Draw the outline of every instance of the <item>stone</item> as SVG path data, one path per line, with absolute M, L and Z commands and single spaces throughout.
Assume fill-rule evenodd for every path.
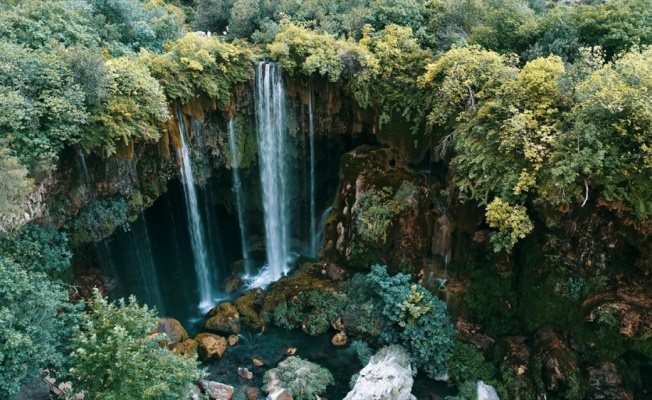
M 247 400 L 257 400 L 261 397 L 261 393 L 259 389 L 254 387 L 247 387 L 245 390 Z
M 204 360 L 212 358 L 221 358 L 223 354 L 227 347 L 227 341 L 222 337 L 214 334 L 208 333 L 201 333 L 195 337 L 195 341 L 198 347 L 198 351 L 200 359 Z
M 283 389 L 279 389 L 274 392 L 270 393 L 266 398 L 266 400 L 294 400 L 293 397 L 287 390 Z
M 611 362 L 602 362 L 587 368 L 588 382 L 588 394 L 587 399 L 596 400 L 634 400 L 633 394 L 622 387 L 623 380 L 615 364 Z
M 345 332 L 340 332 L 336 334 L 332 337 L 331 343 L 335 346 L 342 346 L 346 345 L 347 341 L 347 336 Z
M 214 400 L 232 400 L 234 393 L 234 388 L 228 385 L 212 381 L 203 381 L 202 384 L 204 390 L 209 399 Z
M 286 348 L 286 354 L 290 355 L 291 356 L 296 354 L 297 350 L 295 347 L 291 347 L 291 346 Z
M 332 322 L 331 325 L 333 328 L 334 329 L 338 331 L 344 331 L 345 329 L 345 327 L 343 321 L 341 317 L 340 316 L 337 320 Z
M 265 364 L 264 361 L 261 360 L 257 358 L 253 358 L 252 360 L 252 364 L 257 367 L 263 366 Z
M 550 328 L 545 327 L 540 329 L 535 333 L 534 350 L 534 358 L 541 364 L 541 376 L 547 390 L 554 393 L 560 393 L 573 390 L 572 385 L 577 385 L 581 378 L 580 378 L 574 354 L 561 336 Z
M 481 380 L 477 382 L 477 400 L 500 400 L 494 387 L 487 385 Z
M 187 398 L 190 400 L 200 400 L 202 394 L 201 389 L 199 386 L 195 385 L 187 391 Z
M 196 354 L 197 347 L 197 343 L 192 339 L 188 339 L 180 343 L 174 343 L 168 346 L 168 348 L 177 354 L 181 354 L 189 358 L 195 358 Z
M 253 378 L 253 373 L 248 370 L 247 368 L 241 367 L 239 368 L 238 369 L 238 375 L 242 378 L 248 380 L 252 380 Z
M 223 283 L 223 286 L 226 293 L 231 293 L 239 289 L 244 283 L 244 281 L 239 276 L 235 275 L 231 275 L 225 279 Z
M 413 373 L 410 362 L 410 356 L 406 350 L 398 345 L 391 345 L 380 350 L 372 357 L 369 362 L 361 371 L 353 389 L 346 395 L 345 400 L 393 399 L 396 400 L 409 400 L 413 399 L 411 392 L 413 381 Z
M 168 344 L 182 342 L 188 339 L 189 337 L 186 331 L 179 321 L 173 318 L 160 318 L 157 323 L 155 327 L 154 332 L 158 333 L 162 333 L 166 335 Z
M 241 329 L 240 320 L 240 316 L 236 308 L 230 302 L 225 302 L 211 309 L 208 314 L 208 319 L 204 325 L 204 329 L 230 334 L 235 334 L 239 333 Z
M 228 345 L 231 346 L 232 346 L 238 343 L 239 339 L 240 338 L 236 335 L 230 335 L 227 339 Z

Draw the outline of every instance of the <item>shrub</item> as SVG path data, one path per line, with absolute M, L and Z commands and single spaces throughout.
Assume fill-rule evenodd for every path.
M 325 391 L 327 386 L 334 382 L 333 376 L 327 369 L 308 361 L 303 360 L 298 357 L 288 357 L 287 359 L 279 363 L 277 367 L 267 371 L 264 377 L 264 390 L 270 392 L 278 388 L 282 388 L 287 389 L 294 398 L 300 400 L 312 400 L 317 396 Z

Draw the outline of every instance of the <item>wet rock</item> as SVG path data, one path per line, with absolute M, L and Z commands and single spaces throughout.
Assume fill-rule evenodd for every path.
M 290 355 L 291 356 L 296 354 L 297 350 L 295 347 L 288 347 L 286 350 L 286 354 Z
M 324 273 L 328 279 L 334 282 L 342 282 L 347 279 L 350 275 L 345 269 L 334 263 L 330 262 L 325 264 L 323 269 Z
M 481 380 L 477 382 L 477 400 L 500 400 L 494 387 L 487 385 Z
M 494 340 L 490 337 L 482 332 L 482 328 L 480 325 L 472 323 L 461 318 L 458 318 L 455 325 L 459 333 L 464 336 L 467 340 L 478 348 L 486 352 L 490 350 L 494 344 Z
M 623 282 L 620 287 L 613 291 L 598 294 L 584 301 L 581 307 L 581 312 L 585 317 L 585 322 L 596 323 L 607 323 L 611 321 L 621 335 L 629 338 L 645 336 L 652 333 L 652 291 L 649 287 L 629 282 Z
M 262 329 L 265 325 L 263 320 L 259 313 L 265 294 L 261 289 L 255 289 L 242 293 L 244 294 L 235 301 L 235 306 L 240 316 L 240 322 L 246 326 L 255 330 Z
M 254 366 L 259 367 L 265 365 L 265 362 L 257 358 L 253 358 L 251 361 Z
M 348 340 L 347 336 L 345 332 L 340 332 L 336 334 L 332 337 L 331 343 L 335 346 L 343 346 L 347 344 L 347 340 Z
M 223 286 L 226 293 L 231 293 L 242 287 L 242 286 L 244 282 L 239 276 L 235 275 L 229 275 L 231 276 L 227 277 L 223 283 Z
M 231 335 L 227 337 L 227 342 L 229 346 L 233 346 L 238 343 L 239 339 L 240 338 L 236 335 Z
M 236 308 L 230 302 L 225 302 L 210 310 L 208 314 L 208 319 L 204 325 L 205 329 L 229 334 L 230 333 L 239 333 L 241 329 L 240 320 L 240 316 Z
M 159 333 L 163 333 L 167 336 L 167 340 L 168 344 L 182 342 L 188 339 L 188 334 L 179 321 L 173 318 L 160 318 L 157 323 L 154 332 Z
M 261 393 L 259 389 L 254 387 L 247 387 L 245 390 L 247 400 L 257 400 L 261 397 Z
M 540 373 L 546 390 L 555 393 L 576 392 L 580 381 L 577 365 L 574 355 L 564 339 L 552 329 L 544 327 L 538 330 L 535 335 L 534 350 L 534 358 L 541 367 Z M 540 371 L 532 371 L 536 373 Z
M 197 353 L 197 343 L 192 339 L 188 339 L 180 343 L 174 343 L 168 346 L 168 348 L 177 354 L 182 354 L 188 358 L 192 358 L 194 359 Z
M 410 356 L 407 351 L 400 346 L 396 345 L 392 345 L 382 349 L 372 356 L 368 364 L 361 371 L 353 389 L 346 395 L 345 400 L 391 399 L 400 400 L 409 400 L 414 398 L 411 394 L 413 382 L 412 370 L 410 362 Z
M 253 373 L 248 370 L 247 368 L 241 367 L 239 368 L 238 369 L 238 375 L 242 378 L 248 380 L 252 380 L 253 378 Z
M 222 337 L 214 334 L 208 333 L 202 333 L 198 335 L 194 339 L 198 346 L 198 351 L 200 359 L 204 360 L 212 358 L 221 358 L 223 354 L 227 347 L 227 341 Z
M 344 331 L 345 327 L 341 317 L 335 321 L 331 323 L 332 328 L 338 331 Z
M 232 400 L 234 393 L 234 388 L 228 385 L 216 382 L 210 381 L 203 381 L 202 384 L 204 390 L 209 399 L 214 400 Z
M 598 364 L 587 368 L 588 381 L 589 389 L 587 398 L 593 400 L 634 400 L 633 394 L 622 387 L 623 380 L 615 364 L 611 362 L 602 362 Z

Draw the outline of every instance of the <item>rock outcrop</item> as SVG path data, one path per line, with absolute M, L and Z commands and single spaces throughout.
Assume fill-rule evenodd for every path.
M 234 393 L 234 388 L 228 385 L 212 381 L 203 381 L 202 386 L 207 396 L 212 400 L 232 400 Z
M 500 400 L 494 387 L 486 384 L 481 380 L 477 382 L 477 400 Z
M 372 356 L 368 364 L 361 371 L 354 388 L 346 395 L 345 400 L 376 400 L 384 399 L 407 400 L 415 399 L 411 394 L 413 382 L 412 371 L 410 363 L 410 356 L 408 352 L 400 346 L 396 345 L 392 345 L 382 349 Z
M 195 341 L 198 347 L 198 351 L 200 359 L 204 360 L 212 358 L 221 358 L 224 352 L 227 348 L 227 343 L 226 339 L 220 336 L 214 334 L 208 333 L 201 333 L 195 337 Z
M 173 318 L 160 318 L 157 323 L 154 332 L 159 333 L 163 333 L 167 336 L 168 344 L 175 343 L 183 342 L 188 339 L 188 334 L 179 321 Z
M 239 333 L 241 329 L 240 320 L 240 316 L 236 308 L 230 302 L 225 302 L 211 309 L 208 314 L 208 319 L 204 325 L 204 329 L 230 334 L 235 334 Z

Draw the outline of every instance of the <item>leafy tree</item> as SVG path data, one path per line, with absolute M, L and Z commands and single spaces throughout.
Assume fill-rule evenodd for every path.
M 73 392 L 86 391 L 85 399 L 121 399 L 133 397 L 136 392 L 141 399 L 172 399 L 185 398 L 188 390 L 196 381 L 205 376 L 204 372 L 198 369 L 199 362 L 159 347 L 160 335 L 148 335 L 156 324 L 156 312 L 138 304 L 133 296 L 126 302 L 122 299 L 115 303 L 109 303 L 96 289 L 86 311 L 82 315 L 82 324 L 72 338 L 74 350 L 70 356 L 74 366 L 68 372 L 73 381 Z
M 247 80 L 252 63 L 252 54 L 248 49 L 239 47 L 223 42 L 217 37 L 206 38 L 194 33 L 190 33 L 178 40 L 170 42 L 165 46 L 165 54 L 159 55 L 145 52 L 143 58 L 149 67 L 153 76 L 157 78 L 164 85 L 167 96 L 184 104 L 196 96 L 203 96 L 208 99 L 215 99 L 219 105 L 224 106 L 230 104 L 232 87 Z
M 68 302 L 68 292 L 59 284 L 50 281 L 45 274 L 29 270 L 4 257 L 0 257 L 0 397 L 7 399 L 15 398 L 23 381 L 36 376 L 41 368 L 51 368 L 60 369 L 66 360 L 65 353 L 67 349 L 65 345 L 78 319 L 80 308 Z
M 327 386 L 334 382 L 332 374 L 326 369 L 314 363 L 293 356 L 286 359 L 278 364 L 278 366 L 266 372 L 264 378 L 265 390 L 269 392 L 274 387 L 270 386 L 275 383 L 280 383 L 280 387 L 288 390 L 293 397 L 302 400 L 311 400 L 326 390 Z
M 111 83 L 105 98 L 94 108 L 90 119 L 91 125 L 82 135 L 81 142 L 85 149 L 90 150 L 96 149 L 107 156 L 114 154 L 120 143 L 127 145 L 131 140 L 157 141 L 160 136 L 158 124 L 167 120 L 168 116 L 166 100 L 162 89 L 142 61 L 136 58 L 121 57 L 108 60 L 106 66 Z
M 27 197 L 31 192 L 33 188 L 33 184 L 31 180 L 27 178 L 28 172 L 26 168 L 20 164 L 18 159 L 11 154 L 10 150 L 0 145 L 0 233 L 11 229 L 17 225 L 16 215 L 20 215 L 25 209 Z
M 67 243 L 67 237 L 64 233 L 56 231 L 52 226 L 47 226 L 43 227 L 35 224 L 29 224 L 0 238 L 0 253 L 8 260 L 10 259 L 19 264 L 25 269 L 29 271 L 47 272 L 51 271 L 56 272 L 61 272 L 69 267 L 72 257 L 72 253 L 68 250 Z

